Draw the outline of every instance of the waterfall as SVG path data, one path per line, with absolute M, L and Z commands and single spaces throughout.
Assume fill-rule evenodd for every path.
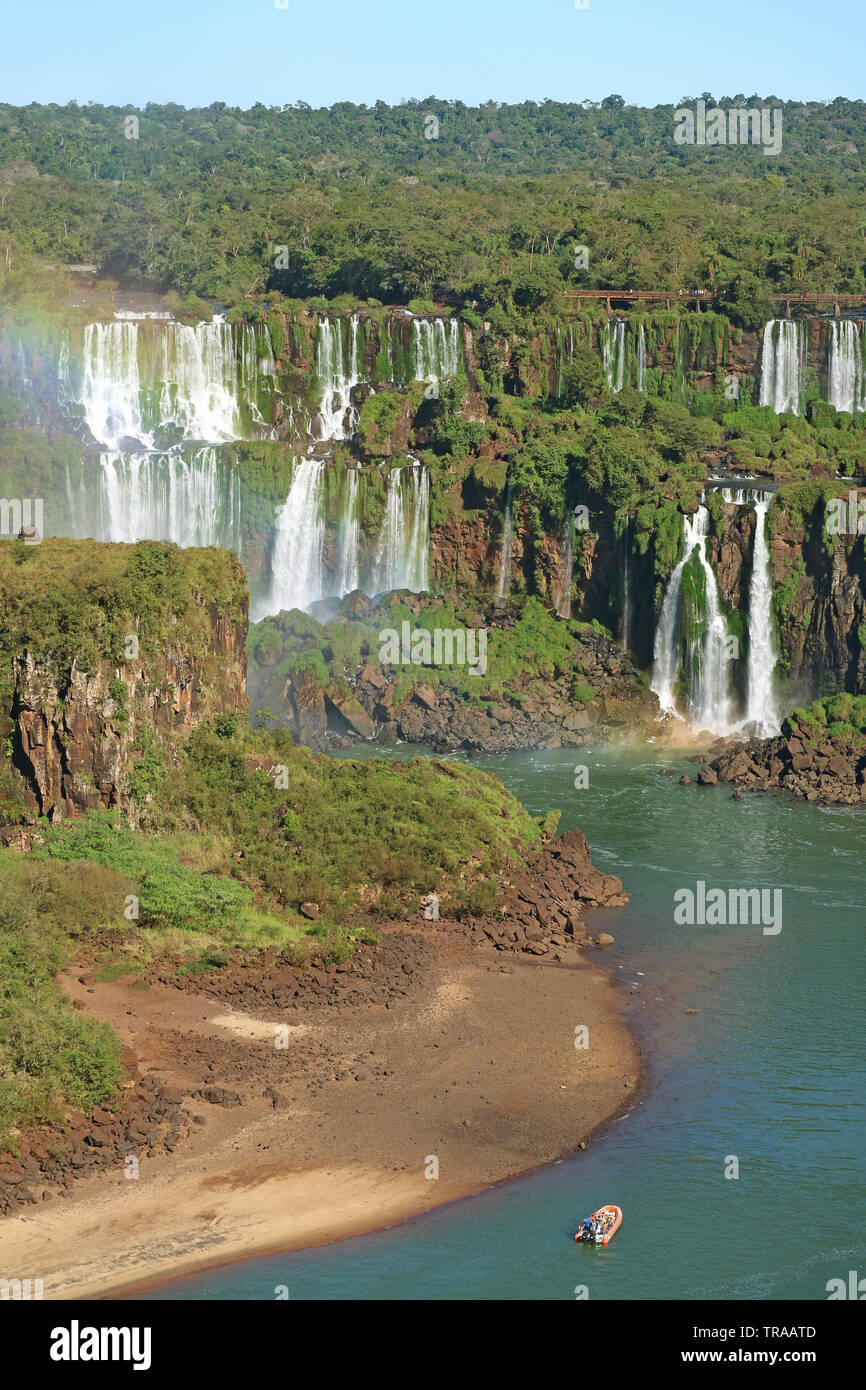
M 647 369 L 646 358 L 646 337 L 644 325 L 640 323 L 638 327 L 636 382 L 636 389 L 640 392 L 646 393 L 646 373 Z
M 510 481 L 507 486 L 503 533 L 500 557 L 500 571 L 497 589 L 497 597 L 502 600 L 507 596 L 510 583 L 510 574 L 513 539 L 513 523 L 512 490 Z
M 146 448 L 153 444 L 152 436 L 144 428 L 141 406 L 141 386 L 138 358 L 138 323 L 88 324 L 84 331 L 83 385 L 80 400 L 88 427 L 97 442 L 114 450 L 123 438 L 138 439 Z M 62 369 L 69 370 L 68 353 L 62 361 Z
M 630 517 L 626 514 L 623 536 L 623 595 L 621 641 L 623 650 L 628 650 L 629 642 L 630 616 L 630 595 L 629 572 L 630 540 Z
M 864 339 L 857 323 L 851 320 L 832 321 L 829 326 L 828 400 L 837 410 L 847 411 L 853 415 L 866 410 L 866 371 L 864 367 Z
M 427 469 L 415 461 L 408 466 L 392 467 L 389 473 L 385 512 L 376 553 L 373 586 L 377 593 L 399 588 L 420 592 L 429 588 L 429 475 Z
M 571 618 L 572 599 L 573 545 L 574 513 L 568 513 L 565 521 L 563 541 L 563 555 L 560 570 L 560 599 L 556 610 L 559 617 L 567 619 Z
M 458 370 L 459 361 L 458 338 L 458 319 L 452 318 L 446 322 L 439 317 L 434 320 L 414 318 L 412 325 L 413 340 L 412 379 L 437 384 L 442 380 L 455 377 Z
M 140 539 L 168 540 L 182 546 L 223 546 L 240 550 L 240 497 L 233 466 L 224 462 L 215 448 L 206 447 L 186 453 L 123 453 L 115 451 L 100 453 L 97 487 L 89 486 L 82 467 L 80 487 L 76 492 L 68 475 L 67 488 L 73 532 L 81 536 L 92 535 L 96 540 L 132 543 Z
M 687 703 L 690 720 L 698 726 L 716 732 L 727 732 L 729 727 L 729 707 L 727 653 L 726 649 L 727 625 L 720 611 L 716 580 L 706 555 L 705 542 L 709 529 L 709 513 L 702 504 L 693 516 L 684 518 L 684 553 L 671 575 L 664 597 L 655 639 L 653 677 L 650 689 L 658 696 L 662 712 L 677 715 L 674 688 L 679 674 L 681 650 L 681 590 L 683 571 L 693 553 L 697 551 L 705 579 L 706 592 L 703 640 L 700 648 L 689 650 L 691 674 Z
M 112 452 L 132 443 L 145 450 L 153 449 L 170 432 L 170 443 L 185 441 L 216 444 L 244 437 L 244 417 L 263 427 L 258 398 L 266 377 L 272 390 L 275 365 L 269 351 L 260 357 L 254 326 L 228 324 L 216 315 L 212 321 L 192 326 L 171 322 L 152 326 L 133 321 L 88 324 L 85 328 L 80 386 L 72 379 L 69 346 L 64 344 L 58 367 L 63 400 L 77 403 L 95 441 Z
M 604 369 L 608 384 L 613 391 L 619 393 L 625 382 L 626 356 L 626 324 L 624 320 L 619 320 L 613 324 L 605 324 L 602 333 L 602 353 Z
M 689 715 L 692 723 L 698 728 L 721 734 L 730 732 L 730 705 L 727 642 L 728 632 L 726 620 L 720 610 L 716 578 L 706 554 L 705 538 L 708 533 L 708 512 L 701 506 L 697 517 L 702 535 L 696 550 L 703 570 L 705 582 L 705 610 L 703 643 L 700 651 L 692 654 L 692 682 L 689 694 Z
M 340 597 L 360 587 L 359 572 L 359 548 L 360 528 L 359 505 L 359 486 L 360 472 L 356 469 L 349 469 L 346 474 L 346 498 L 344 506 L 340 540 L 340 560 L 337 584 L 337 592 Z
M 323 597 L 326 589 L 323 559 L 325 522 L 324 515 L 324 459 L 304 458 L 295 461 L 291 485 L 285 502 L 277 513 L 271 562 L 272 580 L 270 595 L 260 603 L 256 620 L 293 608 L 308 610 L 312 604 Z
M 765 524 L 770 498 L 766 492 L 758 492 L 755 497 L 756 522 L 749 604 L 749 644 L 747 678 L 747 703 L 745 724 L 755 724 L 758 737 L 771 737 L 779 733 L 780 727 L 773 694 L 773 678 L 777 655 L 772 618 L 772 584 L 771 561 L 766 539 Z
M 348 370 L 344 364 L 343 330 L 341 320 L 324 317 L 319 323 L 316 359 L 317 374 L 322 390 L 321 403 L 316 422 L 318 438 L 324 440 L 344 440 L 350 436 L 357 422 L 357 410 L 352 406 L 351 392 L 361 379 L 358 363 L 358 315 L 352 315 L 350 319 L 350 336 Z
M 806 336 L 802 325 L 790 320 L 771 320 L 765 326 L 762 345 L 760 389 L 760 406 L 770 405 L 776 413 L 802 413 L 801 403 L 804 388 L 806 357 Z

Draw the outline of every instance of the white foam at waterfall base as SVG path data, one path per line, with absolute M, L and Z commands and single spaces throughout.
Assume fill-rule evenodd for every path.
M 773 737 L 781 731 L 773 687 L 773 677 L 778 656 L 772 619 L 772 587 L 771 560 L 766 539 L 765 523 L 770 500 L 766 493 L 757 493 L 755 503 L 756 520 L 749 604 L 749 645 L 747 675 L 747 701 L 745 725 L 755 725 L 758 737 Z
M 272 581 L 270 591 L 256 606 L 255 622 L 293 607 L 308 611 L 313 603 L 326 596 L 326 588 L 323 558 L 325 524 L 324 511 L 324 460 L 312 458 L 295 460 L 292 480 L 286 500 L 277 513 L 272 545 L 271 562 Z
M 771 406 L 777 414 L 786 413 L 800 414 L 805 374 L 806 342 L 802 325 L 790 320 L 772 320 L 765 325 L 762 344 L 760 391 L 760 406 Z
M 851 320 L 834 321 L 829 324 L 828 385 L 828 401 L 835 409 L 853 414 L 862 413 L 866 408 L 866 365 L 864 361 L 864 340 L 857 324 Z

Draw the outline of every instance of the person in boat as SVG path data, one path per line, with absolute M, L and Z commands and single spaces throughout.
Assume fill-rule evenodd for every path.
M 586 1240 L 590 1240 L 592 1235 L 592 1219 L 589 1217 L 585 1219 L 583 1226 L 583 1238 Z

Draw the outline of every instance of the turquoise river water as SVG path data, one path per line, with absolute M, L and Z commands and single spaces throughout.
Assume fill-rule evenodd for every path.
M 274 1299 L 276 1286 L 286 1285 L 290 1299 L 573 1299 L 584 1285 L 590 1299 L 827 1299 L 827 1280 L 866 1270 L 862 1217 L 866 1192 L 866 1051 L 863 1046 L 863 1001 L 866 996 L 863 901 L 864 812 L 856 808 L 821 808 L 758 793 L 735 803 L 728 788 L 686 788 L 658 772 L 663 765 L 691 771 L 689 764 L 648 747 L 641 750 L 601 749 L 510 754 L 482 760 L 534 814 L 561 807 L 561 828 L 582 827 L 598 867 L 620 875 L 633 898 L 626 908 L 596 915 L 592 930 L 611 930 L 617 941 L 601 958 L 621 979 L 631 1021 L 645 1050 L 648 1084 L 628 1115 L 612 1124 L 584 1153 L 384 1232 L 304 1252 L 252 1260 L 168 1283 L 142 1296 L 153 1299 Z M 700 880 L 710 888 L 781 889 L 782 931 L 768 936 L 759 925 L 683 926 L 674 921 L 674 892 Z M 605 1251 L 572 1243 L 577 1219 L 606 1201 L 623 1207 L 623 1227 Z M 589 786 L 574 790 L 576 764 L 588 767 Z M 725 1178 L 732 1156 L 739 1162 L 739 1178 Z

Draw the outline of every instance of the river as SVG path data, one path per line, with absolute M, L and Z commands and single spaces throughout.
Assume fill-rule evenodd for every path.
M 509 754 L 481 759 L 535 815 L 561 807 L 561 828 L 582 827 L 598 867 L 621 876 L 633 897 L 628 907 L 595 915 L 592 931 L 610 930 L 617 940 L 602 958 L 620 978 L 631 1021 L 646 1052 L 647 1084 L 634 1107 L 581 1154 L 381 1233 L 299 1253 L 258 1259 L 174 1281 L 144 1296 L 165 1299 L 272 1299 L 281 1284 L 291 1299 L 731 1299 L 826 1299 L 827 1280 L 866 1270 L 866 1240 L 859 1231 L 866 1185 L 866 1051 L 862 1045 L 866 960 L 863 949 L 864 819 L 859 808 L 822 808 L 757 793 L 734 802 L 730 787 L 682 787 L 658 768 L 695 771 L 686 761 L 648 746 Z M 702 880 L 711 888 L 781 889 L 782 931 L 766 935 L 760 925 L 682 926 L 674 922 L 674 892 Z M 606 1201 L 623 1207 L 623 1225 L 607 1250 L 573 1245 L 572 1233 L 579 1218 Z M 574 787 L 576 765 L 588 768 L 588 786 Z

